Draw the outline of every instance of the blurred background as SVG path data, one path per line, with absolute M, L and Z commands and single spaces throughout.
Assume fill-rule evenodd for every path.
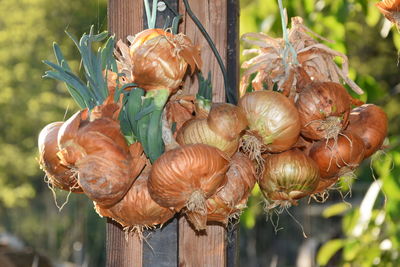
M 400 35 L 397 29 L 385 21 L 374 5 L 378 1 L 370 0 L 298 0 L 283 2 L 287 9 L 289 17 L 300 16 L 304 18 L 305 25 L 317 33 L 336 42 L 324 44 L 349 56 L 351 78 L 366 92 L 359 99 L 382 106 L 389 118 L 389 136 L 385 152 L 365 161 L 356 173 L 356 178 L 348 179 L 344 182 L 342 191 L 332 192 L 326 202 L 320 203 L 306 198 L 297 206 L 279 216 L 279 227 L 274 227 L 263 211 L 262 199 L 257 188 L 253 192 L 248 208 L 241 217 L 240 232 L 240 260 L 242 266 L 400 266 L 400 149 L 399 145 L 400 109 L 400 71 L 399 67 Z M 98 32 L 107 28 L 106 10 L 107 6 L 106 0 L 0 0 L 0 214 L 0 260 L 1 266 L 105 266 L 105 221 L 96 214 L 91 203 L 86 197 L 76 194 L 70 197 L 64 192 L 57 191 L 55 197 L 44 181 L 44 173 L 38 168 L 37 137 L 41 129 L 50 122 L 61 121 L 78 109 L 63 84 L 41 78 L 47 68 L 41 61 L 45 59 L 54 60 L 52 52 L 52 42 L 57 40 L 72 68 L 77 70 L 79 66 L 78 54 L 73 44 L 65 34 L 64 29 L 79 36 L 93 25 Z M 273 37 L 278 37 L 282 35 L 277 1 L 253 0 L 241 0 L 240 33 L 253 32 L 263 32 Z M 57 207 L 69 200 L 61 212 Z M 304 239 L 300 223 L 308 237 Z

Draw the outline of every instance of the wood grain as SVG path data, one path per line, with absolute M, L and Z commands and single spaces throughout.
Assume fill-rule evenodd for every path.
M 116 35 L 116 40 L 122 39 L 125 42 L 128 35 L 133 35 L 143 30 L 143 26 L 144 6 L 142 0 L 108 0 L 108 29 L 111 33 Z
M 198 234 L 198 233 L 194 231 L 188 223 L 185 217 L 182 216 L 179 221 L 179 267 L 211 266 L 214 267 L 222 267 L 226 266 L 226 255 L 225 230 L 223 226 L 211 225 L 207 226 L 207 233 Z
M 189 0 L 190 7 L 197 17 L 201 22 L 215 44 L 225 64 L 226 64 L 227 54 L 227 0 Z M 183 21 L 181 25 L 181 29 L 195 44 L 200 45 L 202 54 L 203 64 L 202 72 L 206 78 L 208 73 L 210 70 L 212 74 L 213 96 L 213 102 L 225 102 L 225 92 L 222 74 L 216 59 L 207 42 L 190 17 L 185 11 L 184 3 L 180 0 L 179 6 L 180 14 L 183 14 Z M 194 76 L 185 82 L 184 92 L 196 94 L 198 89 L 197 78 Z
M 131 234 L 126 236 L 120 225 L 110 219 L 107 220 L 106 235 L 106 267 L 142 267 L 142 251 L 143 249 L 142 242 L 137 235 Z

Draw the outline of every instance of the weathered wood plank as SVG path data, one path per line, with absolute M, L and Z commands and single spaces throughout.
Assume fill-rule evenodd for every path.
M 188 0 L 192 10 L 201 22 L 215 44 L 225 64 L 226 64 L 227 54 L 227 0 Z M 201 47 L 202 58 L 204 63 L 202 69 L 204 76 L 206 76 L 210 70 L 212 74 L 213 96 L 213 101 L 218 102 L 225 102 L 225 95 L 224 84 L 221 71 L 217 61 L 207 42 L 190 17 L 185 11 L 184 2 L 180 0 L 179 6 L 180 14 L 183 14 L 183 22 L 181 25 L 181 29 L 186 35 L 190 37 L 193 42 Z M 189 93 L 197 93 L 198 88 L 197 79 L 195 76 L 185 82 L 185 91 Z
M 143 1 L 139 0 L 108 0 L 108 30 L 116 35 L 116 40 L 122 39 L 125 42 L 128 35 L 132 35 L 142 30 L 143 28 L 144 8 Z
M 144 236 L 146 239 L 143 244 L 143 256 L 142 260 L 143 264 L 143 267 L 178 267 L 178 220 L 179 219 L 175 218 L 163 226 L 162 228 L 150 231 L 145 231 Z
M 106 267 L 142 267 L 142 241 L 137 237 L 139 236 L 133 234 L 125 235 L 125 233 L 119 224 L 111 220 L 112 219 L 107 219 L 106 236 Z
M 182 216 L 179 220 L 179 267 L 211 266 L 216 267 L 226 267 L 226 254 L 225 231 L 224 227 L 216 225 L 211 225 L 207 226 L 207 233 L 198 233 L 193 230 L 188 223 L 185 217 Z

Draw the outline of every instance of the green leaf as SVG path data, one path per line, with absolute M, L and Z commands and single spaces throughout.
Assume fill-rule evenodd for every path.
M 328 218 L 334 216 L 340 215 L 347 211 L 351 208 L 348 204 L 341 202 L 343 203 L 337 203 L 330 206 L 323 210 L 322 216 L 325 218 Z
M 317 263 L 322 266 L 323 266 L 327 265 L 330 259 L 346 244 L 344 239 L 334 239 L 325 243 L 319 250 L 317 256 Z

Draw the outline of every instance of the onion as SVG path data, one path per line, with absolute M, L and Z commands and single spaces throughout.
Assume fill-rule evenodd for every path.
M 347 126 L 351 105 L 351 99 L 345 88 L 340 84 L 332 82 L 313 82 L 305 87 L 299 94 L 296 104 L 300 117 L 301 125 L 301 133 L 304 137 L 316 140 L 336 138 L 342 129 L 343 129 Z
M 248 122 L 245 114 L 242 108 L 228 103 L 217 103 L 212 105 L 210 112 L 207 119 L 207 122 L 210 129 L 220 136 L 227 140 L 231 141 L 236 139 L 247 126 Z
M 138 84 L 138 86 L 146 90 L 150 90 L 167 89 L 173 92 L 180 86 L 188 65 L 190 65 L 192 74 L 197 66 L 200 70 L 202 64 L 199 47 L 193 45 L 189 38 L 182 33 L 174 35 L 161 29 L 147 29 L 137 34 L 131 42 L 130 49 L 130 55 L 132 63 L 132 72 L 133 82 Z
M 119 108 L 112 103 L 106 101 L 103 105 L 96 107 L 89 116 L 88 110 L 84 110 L 76 113 L 63 124 L 58 134 L 58 141 L 60 149 L 58 153 L 62 163 L 73 169 L 78 175 L 78 182 L 86 195 L 100 206 L 107 207 L 111 206 L 121 200 L 142 170 L 146 163 L 146 159 L 143 153 L 140 143 L 133 144 L 129 148 L 120 130 L 119 122 L 116 118 L 119 112 Z
M 286 208 L 291 205 L 297 205 L 297 200 L 312 193 L 318 185 L 319 179 L 319 174 L 318 167 L 312 159 L 299 150 L 290 150 L 277 154 L 271 154 L 265 156 L 264 172 L 261 178 L 258 182 L 261 190 L 267 201 L 270 201 L 268 209 L 272 209 L 278 206 Z
M 300 130 L 300 124 L 298 112 L 292 101 L 280 93 L 272 91 L 255 91 L 257 92 L 248 93 L 241 98 L 239 102 L 239 106 L 242 107 L 246 115 L 249 125 L 249 135 L 255 137 L 261 144 L 259 149 L 271 152 L 281 152 L 290 149 L 296 142 L 298 138 Z M 254 140 L 254 138 L 250 139 L 248 135 L 244 137 L 244 142 L 247 146 L 249 140 Z
M 227 183 L 213 196 L 207 200 L 207 220 L 210 221 L 223 223 L 225 226 L 230 218 L 238 218 L 240 215 L 242 210 L 247 207 L 246 204 L 249 196 L 256 182 L 255 169 L 251 160 L 242 153 L 238 152 L 232 158 L 229 169 L 226 175 L 227 177 Z
M 117 203 L 113 206 L 107 209 L 100 206 L 96 205 L 96 211 L 102 216 L 109 217 L 116 221 L 124 227 L 136 230 L 140 233 L 145 229 L 154 227 L 155 226 L 164 223 L 173 217 L 174 213 L 170 209 L 162 207 L 155 202 L 149 195 L 147 183 L 149 175 L 149 170 L 144 170 L 134 183 L 122 200 Z
M 193 119 L 185 123 L 179 131 L 176 136 L 176 140 L 180 145 L 191 144 L 204 144 L 212 146 L 217 148 L 224 152 L 229 156 L 233 155 L 237 150 L 239 146 L 239 142 L 240 136 L 238 135 L 235 140 L 230 140 L 226 139 L 220 135 L 210 129 L 206 119 Z M 229 129 L 226 130 L 229 131 Z
M 191 95 L 173 95 L 167 103 L 165 107 L 166 117 L 171 126 L 173 122 L 176 124 L 175 131 L 175 137 L 176 134 L 186 121 L 194 118 L 194 113 L 195 109 L 194 102 L 195 96 Z
M 334 177 L 326 179 L 320 179 L 318 184 L 316 188 L 313 193 L 314 194 L 322 193 L 328 189 L 332 186 L 338 181 L 340 177 L 338 176 L 336 177 Z
M 349 124 L 347 128 L 347 131 L 357 135 L 362 138 L 365 146 L 365 152 L 364 159 L 370 156 L 380 149 L 382 145 L 387 134 L 388 126 L 388 121 L 387 116 L 383 110 L 379 107 L 375 105 L 371 104 L 366 104 L 352 110 L 350 114 L 349 120 Z
M 148 183 L 150 195 L 159 205 L 178 211 L 184 209 L 184 212 L 191 212 L 197 218 L 192 222 L 197 230 L 205 229 L 207 217 L 206 200 L 215 194 L 226 182 L 226 172 L 229 166 L 229 160 L 219 149 L 203 144 L 197 144 L 193 145 L 187 145 L 166 152 L 154 162 Z
M 363 159 L 365 151 L 363 140 L 356 135 L 349 132 L 343 132 L 335 141 L 334 139 L 324 140 L 314 143 L 310 151 L 309 155 L 318 165 L 320 172 L 321 178 L 326 179 L 342 175 L 357 168 Z
M 72 192 L 81 193 L 82 191 L 78 184 L 76 177 L 71 169 L 61 164 L 60 159 L 56 156 L 59 151 L 57 140 L 58 133 L 60 128 L 63 124 L 63 122 L 54 122 L 49 124 L 42 129 L 39 135 L 38 141 L 39 153 L 39 160 L 41 168 L 45 171 L 50 183 L 53 186 L 63 190 L 72 191 Z

